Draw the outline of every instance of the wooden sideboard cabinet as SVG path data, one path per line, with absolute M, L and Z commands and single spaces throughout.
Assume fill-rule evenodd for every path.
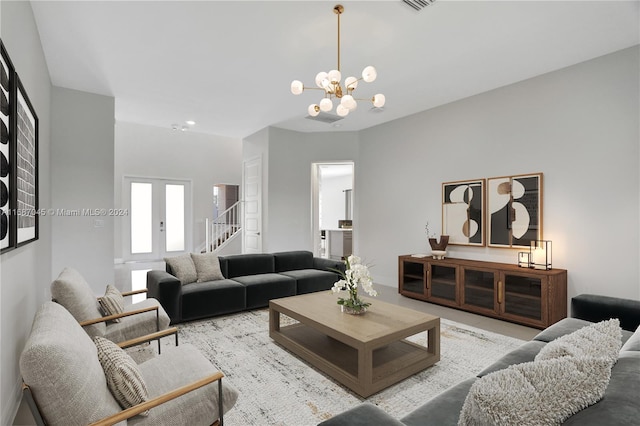
M 545 328 L 567 316 L 567 271 L 563 269 L 541 270 L 523 268 L 510 264 L 451 258 L 437 260 L 430 257 L 414 257 L 410 255 L 399 256 L 399 293 L 405 296 L 530 326 L 538 328 Z

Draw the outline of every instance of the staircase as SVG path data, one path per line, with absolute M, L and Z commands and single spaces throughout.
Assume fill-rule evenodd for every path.
M 206 228 L 205 247 L 203 252 L 214 252 L 222 247 L 242 231 L 240 220 L 240 210 L 241 202 L 238 201 L 213 220 L 206 219 Z

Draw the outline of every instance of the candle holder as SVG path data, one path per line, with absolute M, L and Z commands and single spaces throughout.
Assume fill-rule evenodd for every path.
M 518 252 L 518 265 L 519 267 L 528 268 L 530 267 L 530 254 L 527 250 L 526 252 Z
M 529 261 L 529 267 L 533 269 L 537 269 L 548 270 L 552 269 L 552 242 L 549 240 L 535 240 L 530 242 Z

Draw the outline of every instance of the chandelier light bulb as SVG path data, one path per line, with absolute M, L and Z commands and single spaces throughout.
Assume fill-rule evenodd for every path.
M 373 105 L 378 108 L 379 108 L 383 107 L 386 101 L 386 99 L 384 95 L 382 94 L 375 94 L 373 98 Z
M 356 77 L 350 76 L 345 79 L 345 85 L 347 89 L 347 90 L 351 91 L 356 89 L 358 84 L 358 81 Z
M 340 71 L 336 70 L 332 70 L 328 72 L 328 77 L 331 83 L 339 83 L 341 79 L 341 75 Z
M 320 110 L 324 111 L 325 112 L 331 111 L 332 107 L 333 109 L 333 104 L 330 98 L 323 98 L 320 102 L 319 107 L 320 105 Z
M 303 84 L 302 82 L 298 80 L 294 80 L 291 84 L 291 90 L 292 94 L 297 95 L 301 94 L 303 92 L 304 88 Z
M 341 105 L 349 109 L 350 110 L 354 109 L 357 105 L 352 95 L 344 95 L 341 100 Z
M 320 111 L 320 107 L 316 104 L 311 104 L 308 108 L 308 114 L 313 117 L 314 117 L 318 115 Z
M 349 114 L 349 109 L 344 106 L 341 104 L 339 104 L 336 109 L 336 112 L 338 116 L 343 117 Z
M 320 72 L 316 75 L 315 80 L 316 85 L 320 88 L 323 88 L 323 82 L 326 78 L 327 80 L 327 73 L 325 72 Z
M 362 77 L 365 82 L 369 83 L 374 81 L 377 77 L 377 73 L 376 69 L 372 66 L 368 66 L 363 70 L 362 75 Z
M 328 93 L 331 92 L 331 83 L 329 79 L 328 78 L 324 78 L 321 83 L 321 87 L 325 89 Z

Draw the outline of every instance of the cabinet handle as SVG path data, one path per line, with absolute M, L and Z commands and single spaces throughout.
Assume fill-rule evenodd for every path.
M 429 287 L 429 282 L 430 270 L 431 269 L 427 268 L 426 273 L 427 278 L 426 283 L 426 288 L 428 291 Z
M 498 304 L 502 304 L 503 302 L 503 286 L 502 281 L 498 281 Z

